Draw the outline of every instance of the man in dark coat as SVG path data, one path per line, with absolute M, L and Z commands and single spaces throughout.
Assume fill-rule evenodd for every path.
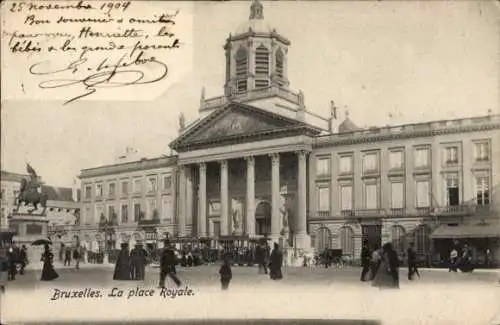
M 27 262 L 27 249 L 25 245 L 23 245 L 19 252 L 19 261 L 21 266 L 20 269 L 20 275 L 22 275 L 24 274 L 24 270 L 26 266 Z
M 9 268 L 8 275 L 8 279 L 11 280 L 15 280 L 15 277 L 17 273 L 17 267 L 18 257 L 16 252 L 16 248 L 13 246 L 9 248 L 7 255 Z
M 283 278 L 282 272 L 281 270 L 283 262 L 283 255 L 277 243 L 274 243 L 274 247 L 272 252 L 271 253 L 269 266 L 270 270 L 270 278 L 273 280 L 279 280 Z
M 145 269 L 147 258 L 147 253 L 143 248 L 142 244 L 136 244 L 135 248 L 131 251 L 130 255 L 131 261 L 131 276 L 132 280 L 144 280 L 145 274 Z
M 413 280 L 413 275 L 416 274 L 420 279 L 420 276 L 417 267 L 417 263 L 416 252 L 414 247 L 414 243 L 412 242 L 407 250 L 408 270 L 408 280 Z
M 130 268 L 131 264 L 128 245 L 127 243 L 123 243 L 122 245 L 121 243 L 121 249 L 118 256 L 115 266 L 114 274 L 113 276 L 113 280 L 130 280 L 131 276 L 131 270 Z
M 366 276 L 370 270 L 371 262 L 370 250 L 368 244 L 369 243 L 365 240 L 362 247 L 361 253 L 361 257 L 362 271 L 360 281 L 365 281 L 366 280 Z
M 170 243 L 167 239 L 164 242 L 164 247 L 160 254 L 160 280 L 159 287 L 164 289 L 165 285 L 165 280 L 167 276 L 171 278 L 175 283 L 178 287 L 182 284 L 180 280 L 176 274 L 176 269 L 175 267 L 177 263 L 177 259 L 174 250 L 170 247 Z

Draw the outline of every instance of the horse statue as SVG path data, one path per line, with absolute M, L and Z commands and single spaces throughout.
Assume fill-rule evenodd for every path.
M 43 207 L 43 213 L 45 213 L 47 201 L 48 201 L 48 197 L 46 193 L 38 193 L 37 189 L 39 185 L 32 183 L 34 182 L 29 182 L 25 179 L 22 179 L 20 189 L 20 193 L 16 199 L 17 203 L 16 212 L 18 211 L 22 204 L 28 205 L 32 204 L 34 209 L 29 210 L 29 214 L 38 209 L 38 203 Z

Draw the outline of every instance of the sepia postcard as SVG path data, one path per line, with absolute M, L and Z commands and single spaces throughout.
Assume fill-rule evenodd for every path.
M 500 5 L 498 1 L 304 1 L 1 0 L 1 124 L 0 324 L 175 324 L 500 325 Z

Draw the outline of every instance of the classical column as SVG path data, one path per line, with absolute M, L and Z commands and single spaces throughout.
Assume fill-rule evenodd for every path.
M 246 158 L 247 167 L 246 180 L 247 189 L 246 192 L 246 234 L 251 237 L 255 235 L 255 158 L 252 156 Z
M 271 206 L 272 204 L 271 215 L 271 231 L 270 238 L 275 242 L 279 242 L 280 230 L 280 159 L 279 154 L 271 154 L 272 170 L 272 186 L 271 184 L 272 199 Z
M 298 167 L 297 188 L 297 198 L 298 200 L 297 219 L 295 231 L 295 240 L 297 248 L 302 249 L 308 250 L 311 245 L 311 240 L 307 232 L 307 152 L 303 151 L 299 151 L 297 154 L 299 169 Z
M 178 236 L 185 236 L 186 214 L 186 176 L 185 166 L 181 165 L 179 168 L 180 177 L 179 178 L 179 191 L 178 214 L 177 225 L 178 227 Z
M 199 207 L 198 212 L 199 210 L 198 225 L 198 234 L 201 238 L 207 236 L 206 225 L 207 227 L 207 216 L 206 211 L 207 207 L 206 196 L 206 172 L 207 168 L 205 163 L 200 163 L 199 166 Z
M 186 225 L 189 225 L 192 232 L 193 226 L 193 203 L 194 199 L 193 186 L 193 178 L 192 167 L 188 166 L 185 171 L 186 175 L 186 211 L 185 213 Z
M 223 159 L 220 163 L 221 187 L 221 216 L 220 214 L 221 235 L 228 235 L 229 231 L 228 214 L 229 207 L 228 206 L 228 161 Z

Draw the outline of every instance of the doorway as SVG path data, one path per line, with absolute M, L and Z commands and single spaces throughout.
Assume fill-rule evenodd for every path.
M 368 246 L 370 250 L 381 248 L 382 244 L 382 225 L 362 225 L 362 238 L 367 241 Z
M 256 235 L 261 236 L 266 236 L 270 234 L 271 228 L 271 204 L 266 201 L 261 201 L 257 206 L 255 213 L 255 218 L 256 220 L 255 224 L 256 228 L 255 231 Z

